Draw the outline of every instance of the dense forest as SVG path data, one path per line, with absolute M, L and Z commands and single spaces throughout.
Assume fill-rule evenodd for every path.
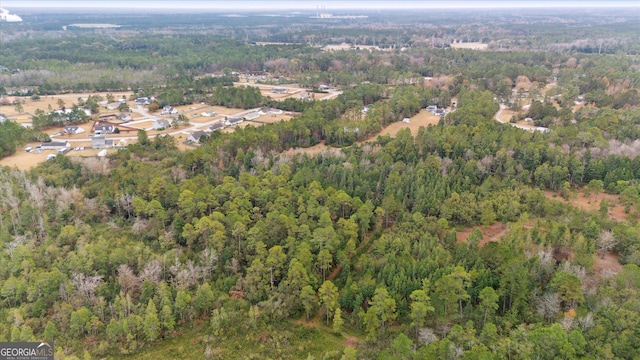
M 149 137 L 141 130 L 138 141 L 103 160 L 61 155 L 28 171 L 0 167 L 0 341 L 55 341 L 57 358 L 156 358 L 461 359 L 637 359 L 640 353 L 640 227 L 640 153 L 639 62 L 634 56 L 553 49 L 483 52 L 417 47 L 391 52 L 343 51 L 329 54 L 307 45 L 254 46 L 210 34 L 149 35 L 105 44 L 95 42 L 103 34 L 82 31 L 75 39 L 96 51 L 75 52 L 61 39 L 13 39 L 0 56 L 0 63 L 22 72 L 0 76 L 2 86 L 35 85 L 41 93 L 145 88 L 162 105 L 202 103 L 244 108 L 267 105 L 299 113 L 289 121 L 214 134 L 197 149 L 180 151 L 172 137 Z M 313 87 L 323 83 L 341 87 L 342 94 L 331 100 L 272 100 L 252 88 L 233 86 L 233 77 L 200 77 L 207 72 L 261 71 L 265 69 Z M 380 130 L 433 104 L 450 108 L 455 97 L 457 107 L 434 126 L 379 137 Z M 526 99 L 531 106 L 522 114 L 551 131 L 527 131 L 493 120 L 500 108 L 518 109 Z M 5 156 L 36 133 L 8 120 L 0 125 L 0 149 Z M 315 156 L 288 151 L 320 144 L 333 147 Z M 483 228 L 502 223 L 506 231 L 495 239 L 484 239 Z M 568 203 L 579 195 L 600 206 L 592 212 Z M 609 216 L 612 196 L 625 208 L 623 221 Z M 34 124 L 44 128 L 59 121 L 43 112 L 36 114 Z M 600 268 L 604 258 L 615 260 L 617 270 Z M 365 35 L 336 26 L 332 32 L 361 36 Z M 588 106 L 573 109 L 579 98 Z M 458 235 L 471 231 L 465 241 Z

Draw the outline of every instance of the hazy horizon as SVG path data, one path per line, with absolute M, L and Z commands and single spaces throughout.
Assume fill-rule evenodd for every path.
M 226 1 L 207 1 L 189 0 L 176 2 L 167 0 L 145 1 L 139 0 L 135 2 L 116 0 L 107 1 L 101 0 L 89 2 L 82 0 L 49 1 L 41 0 L 3 0 L 1 6 L 8 9 L 15 8 L 98 8 L 123 10 L 132 9 L 172 9 L 179 10 L 198 9 L 243 11 L 262 10 L 314 10 L 320 7 L 327 11 L 336 10 L 420 9 L 455 9 L 478 8 L 587 8 L 640 7 L 640 1 L 636 0 L 599 1 L 551 0 L 528 0 L 515 2 L 506 0 L 480 1 L 459 0 L 447 1 L 436 0 L 430 1 L 403 0 L 393 2 L 377 0 L 365 1 L 344 1 L 328 0 L 303 3 L 298 1 L 279 0 L 275 1 L 255 1 L 244 0 L 232 2 Z

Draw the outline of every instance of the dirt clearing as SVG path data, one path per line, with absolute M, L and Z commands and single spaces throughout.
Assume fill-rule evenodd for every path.
M 493 241 L 497 241 L 508 232 L 509 228 L 507 225 L 501 222 L 497 222 L 488 226 L 478 226 L 466 228 L 460 231 L 456 231 L 456 238 L 458 243 L 467 242 L 470 235 L 474 229 L 479 229 L 482 233 L 482 240 L 479 241 L 479 247 L 483 246 L 489 242 Z
M 585 196 L 584 191 L 581 189 L 575 193 L 575 196 L 568 200 L 563 198 L 556 192 L 548 190 L 544 191 L 544 195 L 548 199 L 559 201 L 570 204 L 578 208 L 588 211 L 599 211 L 601 201 L 606 200 L 608 204 L 608 214 L 611 219 L 618 222 L 622 222 L 628 219 L 629 215 L 624 212 L 624 205 L 620 202 L 618 194 L 616 195 L 601 193 L 597 195 Z

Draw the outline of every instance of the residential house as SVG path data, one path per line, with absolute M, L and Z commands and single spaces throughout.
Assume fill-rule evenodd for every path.
M 114 133 L 116 128 L 113 124 L 99 124 L 94 127 L 94 133 L 97 135 L 101 135 Z
M 177 114 L 178 112 L 178 110 L 171 106 L 167 105 L 162 110 L 161 115 L 166 115 Z
M 140 97 L 136 99 L 135 100 L 135 104 L 138 105 L 142 106 L 143 105 L 150 105 L 153 100 L 153 98 L 151 97 Z
M 261 108 L 258 113 L 261 115 L 278 115 L 283 114 L 283 111 L 279 109 L 271 108 Z
M 260 112 L 253 112 L 244 116 L 244 119 L 250 121 L 250 120 L 254 120 L 260 117 L 261 116 Z
M 64 132 L 67 134 L 79 134 L 84 132 L 84 129 L 80 127 L 76 126 L 67 126 L 64 128 Z
M 108 103 L 106 106 L 107 109 L 110 110 L 117 110 L 121 103 L 117 102 L 112 102 L 114 103 Z
M 431 112 L 435 112 L 433 111 L 437 110 L 437 105 L 430 105 L 426 107 L 426 110 Z
M 277 94 L 284 94 L 288 93 L 288 90 L 285 88 L 273 88 L 271 91 L 272 93 Z
M 153 122 L 152 127 L 153 130 L 160 130 L 169 129 L 171 125 L 169 121 L 165 119 L 158 119 Z
M 407 117 L 403 118 L 402 122 L 405 123 L 410 123 L 410 118 L 405 118 Z
M 204 131 L 198 130 L 200 131 L 196 131 L 188 136 L 187 139 L 187 141 L 194 143 L 199 143 L 203 136 L 207 136 L 207 135 Z
M 433 114 L 436 115 L 440 116 L 444 116 L 446 113 L 445 109 L 435 109 L 437 110 L 433 111 Z
M 94 136 L 92 139 L 92 148 L 95 149 L 102 149 L 113 148 L 114 146 L 114 141 L 103 136 Z
M 128 122 L 132 120 L 132 118 L 131 114 L 127 113 L 119 113 L 121 114 L 117 115 L 117 119 L 123 122 Z
M 213 132 L 224 129 L 224 123 L 220 122 L 218 122 L 209 127 L 209 131 Z
M 225 121 L 225 125 L 228 126 L 232 126 L 237 125 L 243 122 L 244 120 L 243 118 L 235 117 L 231 117 L 233 118 L 229 118 Z
M 69 147 L 69 143 L 68 141 L 60 142 L 55 142 L 51 141 L 53 142 L 44 142 L 40 145 L 40 149 L 45 150 L 58 150 Z

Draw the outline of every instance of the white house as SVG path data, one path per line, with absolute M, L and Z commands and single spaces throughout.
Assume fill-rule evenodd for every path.
M 254 120 L 260 117 L 261 116 L 260 112 L 253 112 L 244 116 L 244 119 L 247 120 Z
M 94 133 L 97 135 L 106 134 L 110 134 L 115 132 L 115 126 L 112 124 L 99 124 L 94 127 Z
M 85 131 L 83 128 L 76 126 L 67 126 L 64 128 L 64 132 L 67 134 L 79 134 L 84 132 Z
M 105 139 L 107 138 L 103 136 L 94 136 L 92 139 L 92 148 L 95 149 L 102 149 L 113 148 L 114 146 L 114 141 L 109 139 Z
M 209 131 L 212 132 L 213 132 L 224 129 L 225 126 L 224 125 L 222 122 L 218 122 L 209 127 Z
M 178 113 L 178 110 L 171 106 L 167 105 L 162 110 L 161 115 L 165 115 L 176 114 Z
M 69 147 L 69 143 L 66 141 L 62 142 L 43 142 L 39 147 L 43 150 L 58 150 Z
M 203 131 L 195 131 L 195 132 L 191 134 L 187 137 L 187 141 L 194 143 L 199 143 L 203 136 L 207 136 L 207 134 Z
M 152 97 L 140 97 L 135 100 L 135 104 L 138 105 L 149 105 L 155 99 Z
M 120 113 L 117 117 L 118 120 L 125 122 L 131 121 L 132 119 L 132 118 L 131 114 L 127 113 Z
M 279 109 L 271 108 L 262 108 L 257 112 L 261 115 L 278 115 L 283 114 L 283 111 Z
M 158 119 L 153 122 L 152 127 L 153 130 L 158 130 L 169 129 L 170 127 L 171 126 L 169 121 L 165 119 Z
M 228 126 L 230 126 L 237 125 L 243 122 L 244 120 L 243 118 L 235 117 L 231 117 L 233 118 L 229 118 L 225 121 L 225 125 Z

